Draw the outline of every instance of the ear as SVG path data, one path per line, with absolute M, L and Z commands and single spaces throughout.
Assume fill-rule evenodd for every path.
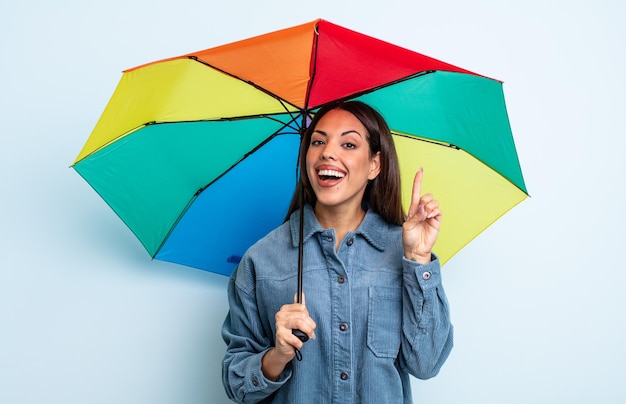
M 381 169 L 381 154 L 379 150 L 371 159 L 370 162 L 370 172 L 367 179 L 371 180 L 375 179 L 379 174 Z

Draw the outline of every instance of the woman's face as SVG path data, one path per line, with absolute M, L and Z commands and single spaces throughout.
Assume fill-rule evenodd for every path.
M 306 169 L 312 188 L 316 195 L 317 203 L 316 208 L 323 207 L 331 208 L 360 206 L 365 189 L 369 180 L 376 178 L 380 171 L 380 152 L 370 158 L 368 138 L 367 131 L 363 125 L 352 113 L 339 109 L 335 109 L 330 111 L 320 119 L 314 129 L 306 156 Z

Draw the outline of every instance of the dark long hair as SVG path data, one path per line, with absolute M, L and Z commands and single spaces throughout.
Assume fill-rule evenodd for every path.
M 362 206 L 379 214 L 389 223 L 401 225 L 404 217 L 402 208 L 399 164 L 394 144 L 389 127 L 381 114 L 370 106 L 360 101 L 338 101 L 322 107 L 316 114 L 307 128 L 301 141 L 299 155 L 300 179 L 293 197 L 285 220 L 288 220 L 291 214 L 299 209 L 299 200 L 302 187 L 304 187 L 304 202 L 315 206 L 317 199 L 307 174 L 306 165 L 306 156 L 314 129 L 321 118 L 331 110 L 340 109 L 351 113 L 366 127 L 370 158 L 380 151 L 381 169 L 379 175 L 368 183 L 362 201 Z

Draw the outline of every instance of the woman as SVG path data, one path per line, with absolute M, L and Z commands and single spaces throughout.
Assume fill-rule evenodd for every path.
M 439 260 L 432 252 L 440 226 L 442 214 L 432 194 L 421 195 L 422 169 L 415 176 L 412 201 L 405 221 L 402 213 L 398 162 L 389 128 L 381 116 L 366 104 L 352 101 L 329 105 L 320 110 L 305 133 L 300 152 L 301 180 L 305 191 L 304 222 L 304 282 L 305 302 L 293 304 L 296 285 L 299 224 L 297 191 L 292 202 L 286 222 L 250 248 L 231 277 L 228 290 L 230 310 L 221 331 L 228 348 L 223 363 L 223 382 L 228 396 L 237 402 L 322 403 L 412 403 L 409 374 L 425 379 L 436 375 L 452 348 L 453 332 L 446 298 L 441 282 Z M 312 339 L 305 343 L 291 333 L 298 328 Z M 301 351 L 304 360 L 294 361 L 296 350 Z

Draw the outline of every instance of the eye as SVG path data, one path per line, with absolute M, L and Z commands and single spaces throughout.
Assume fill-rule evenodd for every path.
M 312 139 L 310 144 L 314 146 L 324 145 L 324 141 L 319 139 Z
M 358 146 L 357 145 L 353 143 L 348 142 L 343 144 L 343 147 L 349 149 L 354 149 Z

